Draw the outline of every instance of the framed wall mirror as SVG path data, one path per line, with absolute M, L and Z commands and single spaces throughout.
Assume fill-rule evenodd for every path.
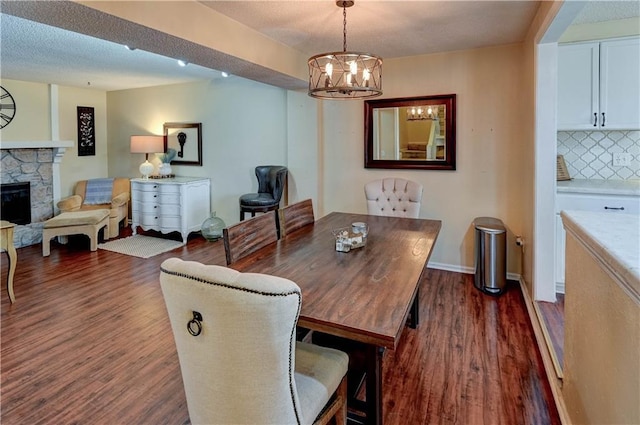
M 402 169 L 443 170 L 455 170 L 456 162 L 456 127 L 455 123 L 456 105 L 456 94 L 441 95 L 405 98 L 383 99 L 365 101 L 365 168 Z

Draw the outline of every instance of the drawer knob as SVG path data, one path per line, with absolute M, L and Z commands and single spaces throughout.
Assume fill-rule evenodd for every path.
M 626 209 L 623 207 L 611 207 L 605 206 L 604 209 L 607 210 L 620 210 L 622 211 Z

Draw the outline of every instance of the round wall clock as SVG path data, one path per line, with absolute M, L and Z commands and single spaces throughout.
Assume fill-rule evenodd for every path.
M 4 87 L 0 86 L 0 129 L 6 127 L 12 120 L 15 115 L 16 109 L 15 101 L 13 97 Z

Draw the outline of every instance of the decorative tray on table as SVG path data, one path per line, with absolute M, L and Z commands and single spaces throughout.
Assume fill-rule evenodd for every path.
M 364 247 L 366 245 L 368 232 L 368 226 L 364 223 L 357 222 L 359 223 L 353 223 L 351 227 L 345 227 L 332 230 L 335 240 L 335 250 L 341 252 L 348 252 L 353 249 Z

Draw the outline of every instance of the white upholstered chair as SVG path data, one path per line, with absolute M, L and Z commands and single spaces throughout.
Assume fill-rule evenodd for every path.
M 367 201 L 367 211 L 371 215 L 418 218 L 419 214 L 423 190 L 423 186 L 416 182 L 400 178 L 386 178 L 370 182 L 365 185 L 365 194 Z
M 341 351 L 295 341 L 296 325 L 301 306 L 300 288 L 290 280 L 268 275 L 240 272 L 224 267 L 171 258 L 161 264 L 160 281 L 177 348 L 191 424 L 301 424 L 326 423 L 334 417 L 342 425 L 346 420 L 346 375 L 349 357 Z

